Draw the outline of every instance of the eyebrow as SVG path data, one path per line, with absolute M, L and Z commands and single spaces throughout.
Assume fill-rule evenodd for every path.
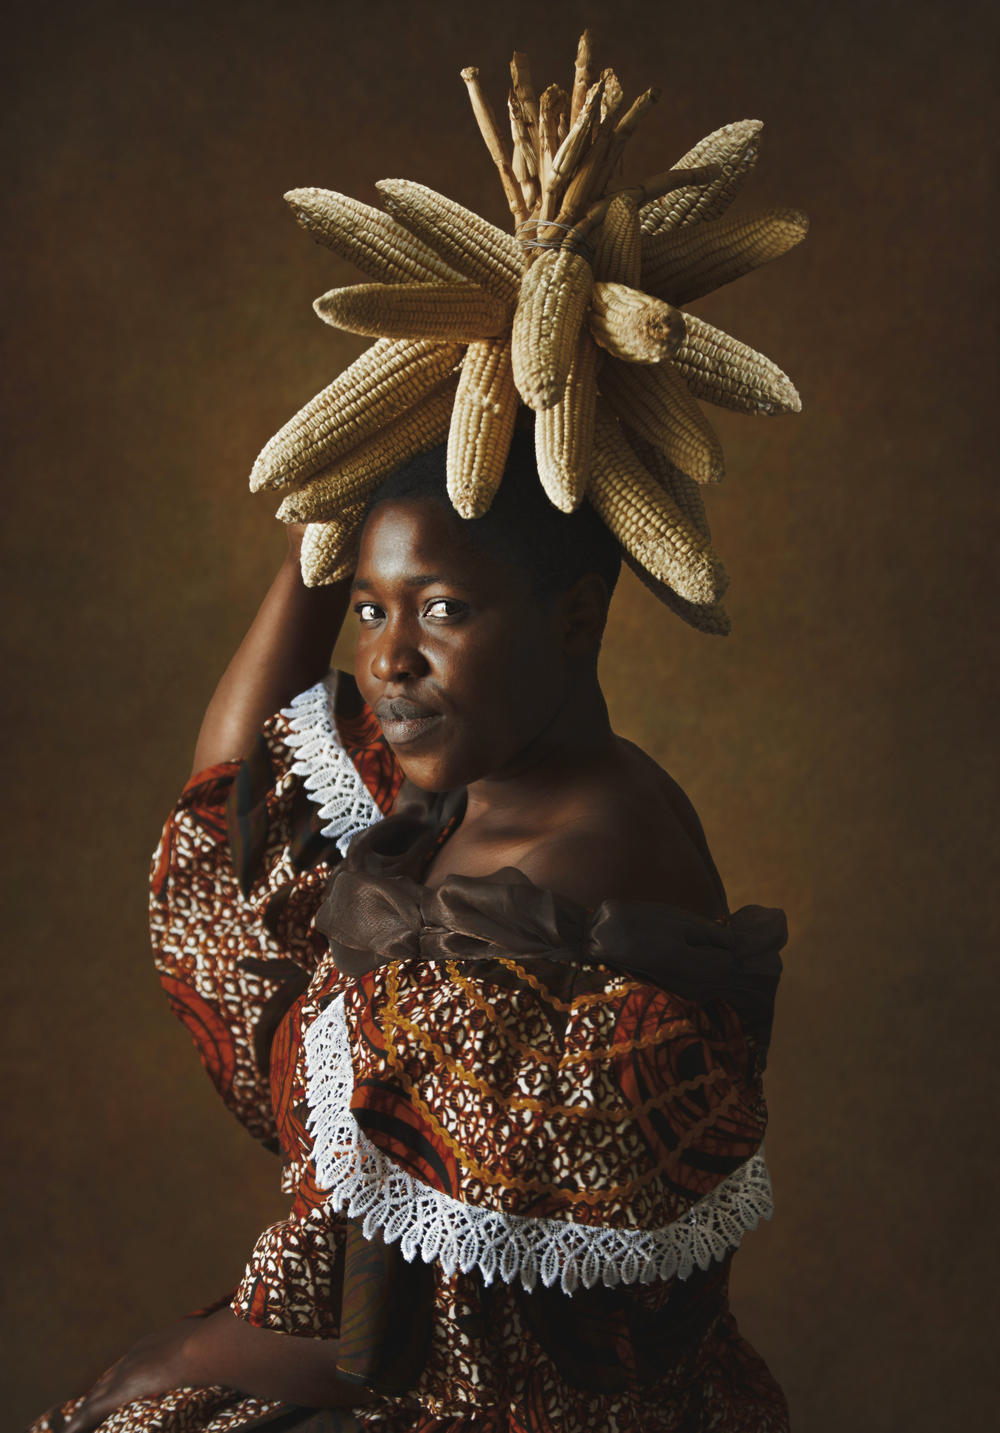
M 468 590 L 473 585 L 446 574 L 415 574 L 402 578 L 403 583 L 409 587 L 417 588 L 439 583 Z M 376 583 L 370 579 L 361 577 L 355 579 L 352 585 L 352 591 L 371 591 L 375 589 Z

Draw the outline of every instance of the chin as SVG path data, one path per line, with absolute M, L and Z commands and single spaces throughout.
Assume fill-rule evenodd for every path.
M 440 755 L 410 753 L 403 747 L 393 748 L 394 754 L 406 778 L 419 788 L 429 793 L 441 793 L 455 790 L 468 785 L 484 774 L 477 766 L 474 770 L 470 763 L 447 759 Z

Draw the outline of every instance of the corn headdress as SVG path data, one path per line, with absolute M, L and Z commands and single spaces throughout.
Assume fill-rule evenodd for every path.
M 723 216 L 756 164 L 762 126 L 754 119 L 727 125 L 704 138 L 671 169 L 627 188 L 616 178 L 625 144 L 658 97 L 651 89 L 627 106 L 613 70 L 594 71 L 589 31 L 580 39 L 571 94 L 553 84 L 536 97 L 525 55 L 514 54 L 508 106 L 513 144 L 508 148 L 474 69 L 462 71 L 479 127 L 499 172 L 516 231 L 509 234 L 439 193 L 409 180 L 384 180 L 377 185 L 383 210 L 324 189 L 298 189 L 285 196 L 300 223 L 316 240 L 357 265 L 371 282 L 328 292 L 313 305 L 324 322 L 377 340 L 270 440 L 254 464 L 250 488 L 283 491 L 280 519 L 309 525 L 302 546 L 302 573 L 309 586 L 334 582 L 352 571 L 365 501 L 383 479 L 409 460 L 447 440 L 448 491 L 456 511 L 466 519 L 486 513 L 502 477 L 520 403 L 535 411 L 536 469 L 553 505 L 569 513 L 586 497 L 621 544 L 625 560 L 658 597 L 698 630 L 724 635 L 731 625 L 720 601 L 727 579 L 710 541 L 700 488 L 724 475 L 721 447 L 697 400 L 759 416 L 800 411 L 800 398 L 788 377 L 769 359 L 681 307 L 776 257 L 804 238 L 808 220 L 796 210 L 770 209 Z

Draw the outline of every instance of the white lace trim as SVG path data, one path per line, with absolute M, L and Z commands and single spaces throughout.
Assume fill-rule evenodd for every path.
M 319 1187 L 328 1189 L 331 1208 L 363 1220 L 362 1231 L 367 1239 L 378 1229 L 387 1243 L 399 1239 L 406 1260 L 439 1261 L 446 1275 L 478 1269 L 487 1284 L 497 1275 L 507 1284 L 519 1277 L 524 1288 L 531 1291 L 539 1277 L 547 1287 L 558 1281 L 566 1293 L 601 1282 L 609 1286 L 689 1276 L 695 1265 L 704 1270 L 740 1243 L 743 1233 L 773 1213 L 770 1180 L 761 1150 L 670 1225 L 651 1230 L 588 1226 L 569 1221 L 518 1216 L 470 1205 L 433 1189 L 396 1165 L 366 1137 L 351 1113 L 350 1101 L 354 1083 L 343 994 L 325 1009 L 305 1034 L 309 1126 L 314 1138 L 314 1159 Z
M 286 740 L 297 755 L 291 771 L 303 777 L 305 790 L 318 809 L 318 816 L 327 823 L 322 828 L 322 835 L 334 838 L 342 856 L 355 835 L 382 819 L 382 814 L 341 743 L 332 716 L 332 705 L 337 673 L 332 673 L 298 696 L 280 713 L 289 720 L 291 728 Z

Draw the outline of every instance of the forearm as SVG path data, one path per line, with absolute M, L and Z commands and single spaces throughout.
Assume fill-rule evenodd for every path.
M 225 1308 L 203 1319 L 195 1320 L 182 1352 L 183 1377 L 191 1386 L 224 1385 L 252 1395 L 312 1407 L 358 1407 L 378 1401 L 363 1387 L 343 1381 L 336 1371 L 336 1343 L 290 1335 L 250 1325 Z
M 330 655 L 347 609 L 350 581 L 313 589 L 306 588 L 300 576 L 297 552 L 292 548 L 279 570 L 251 626 L 220 681 L 206 711 L 196 746 L 192 774 L 214 764 L 244 756 L 264 720 L 298 693 L 322 677 L 328 671 Z

